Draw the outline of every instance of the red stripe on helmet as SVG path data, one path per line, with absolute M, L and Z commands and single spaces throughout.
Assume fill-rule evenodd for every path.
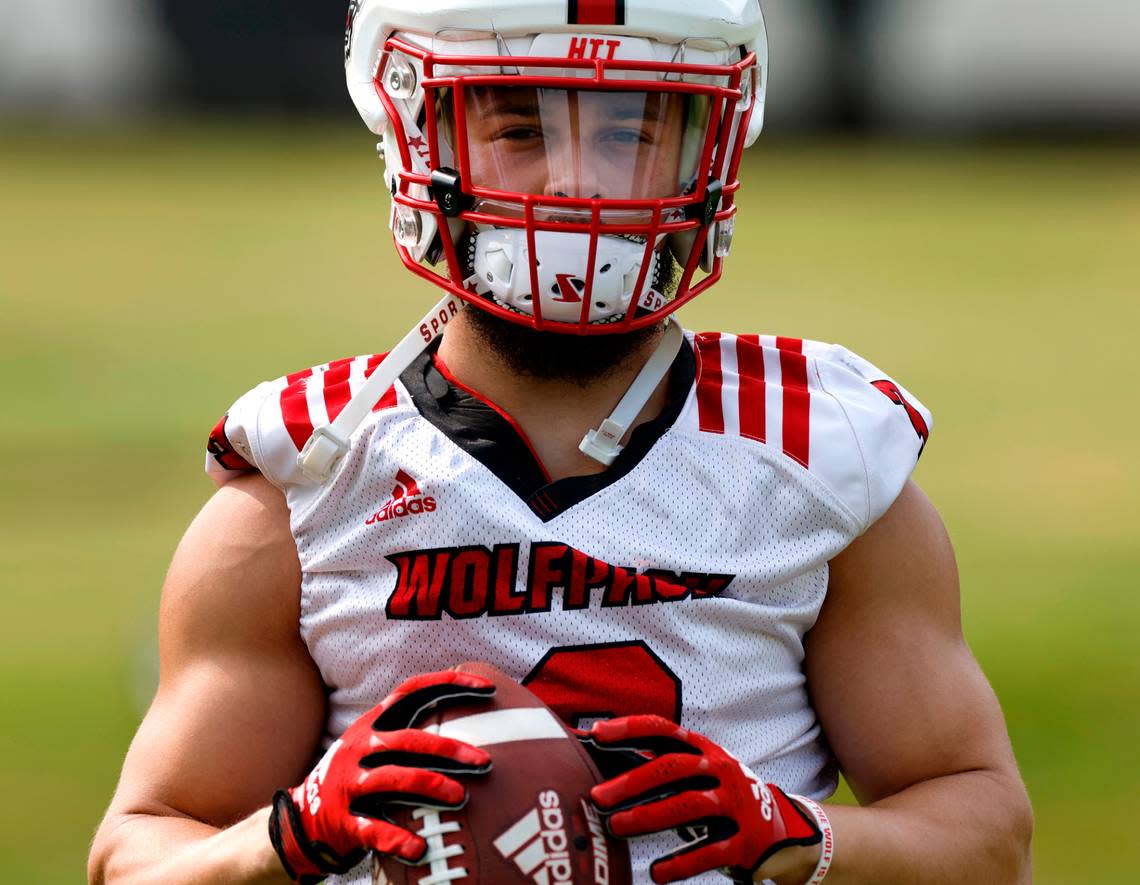
M 606 25 L 620 25 L 625 24 L 625 0 L 568 0 L 568 23 L 573 24 Z

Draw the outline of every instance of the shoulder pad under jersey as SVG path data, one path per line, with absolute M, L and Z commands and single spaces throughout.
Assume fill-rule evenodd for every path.
M 841 346 L 810 343 L 805 349 L 826 398 L 819 409 L 821 435 L 819 441 L 820 475 L 852 509 L 864 530 L 878 520 L 895 501 L 912 473 L 926 445 L 933 425 L 932 415 L 921 402 L 893 379 L 869 362 Z M 847 425 L 847 437 L 854 443 L 845 443 L 841 425 Z
M 315 428 L 334 419 L 387 354 L 349 357 L 259 384 L 236 401 L 211 432 L 207 446 L 206 471 L 219 487 L 247 471 L 257 470 L 278 487 L 310 483 L 302 473 L 296 459 Z M 374 407 L 375 411 L 396 405 L 395 387 L 388 390 Z
M 699 366 L 696 388 L 696 422 L 701 432 L 729 436 L 741 436 L 804 468 L 863 532 L 893 504 L 915 467 L 932 427 L 932 417 L 922 404 L 895 381 L 867 361 L 840 346 L 784 337 L 703 333 L 694 337 Z

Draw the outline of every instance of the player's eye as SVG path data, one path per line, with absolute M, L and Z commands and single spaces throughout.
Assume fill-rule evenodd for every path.
M 519 142 L 543 138 L 543 132 L 537 128 L 526 126 L 512 126 L 504 129 L 497 133 L 496 138 L 502 140 Z
M 613 145 L 648 145 L 653 144 L 655 140 L 652 133 L 642 129 L 631 127 L 623 127 L 606 130 L 601 137 L 601 141 Z

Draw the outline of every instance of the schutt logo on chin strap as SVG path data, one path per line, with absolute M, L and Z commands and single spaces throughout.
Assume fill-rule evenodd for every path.
M 399 469 L 396 476 L 396 484 L 391 497 L 385 504 L 365 521 L 365 525 L 372 525 L 396 518 L 434 512 L 437 506 L 436 500 L 432 497 L 423 495 L 417 481 L 403 469 Z

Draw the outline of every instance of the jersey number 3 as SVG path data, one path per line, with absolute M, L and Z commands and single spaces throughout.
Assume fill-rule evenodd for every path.
M 656 714 L 679 724 L 681 714 L 682 688 L 680 679 L 644 641 L 557 647 L 546 653 L 521 682 L 573 728 L 588 728 L 593 721 L 636 714 Z

